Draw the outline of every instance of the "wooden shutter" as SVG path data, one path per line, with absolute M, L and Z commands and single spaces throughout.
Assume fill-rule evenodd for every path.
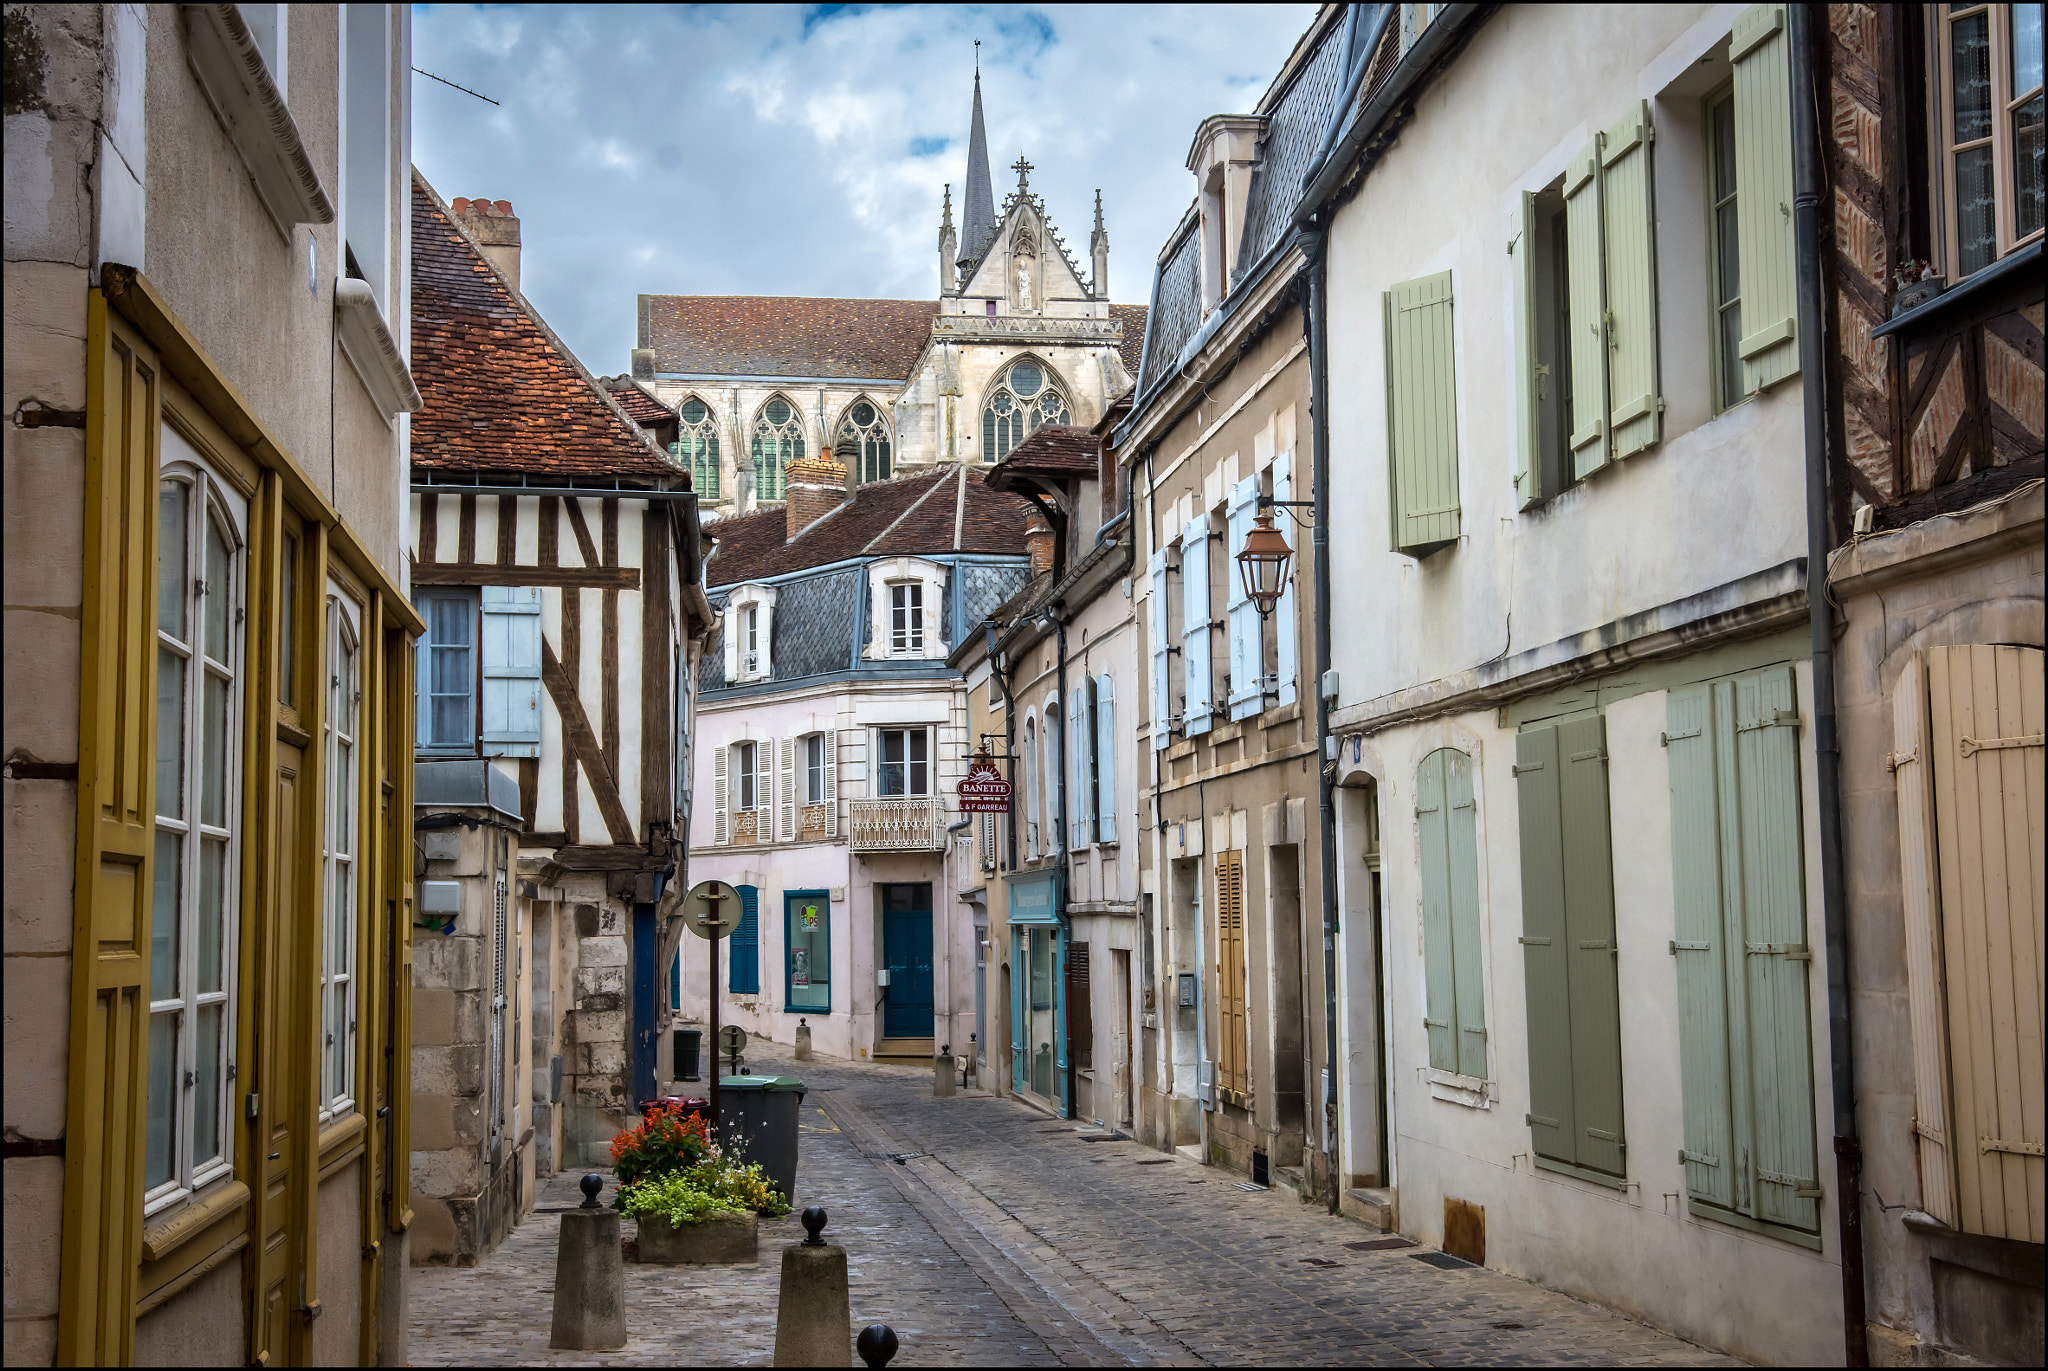
M 1300 564 L 1298 558 L 1284 583 L 1276 612 L 1276 648 L 1277 706 L 1284 707 L 1297 702 L 1298 647 L 1299 623 L 1297 616 L 1293 569 Z M 1273 466 L 1274 499 L 1281 501 L 1292 500 L 1291 453 L 1284 452 L 1276 456 Z M 1262 658 L 1254 663 L 1255 673 L 1262 665 Z
M 1518 734 L 1515 772 L 1518 798 L 1524 958 L 1531 1103 L 1527 1118 L 1536 1154 L 1565 1162 L 1577 1161 L 1573 1081 L 1563 837 L 1559 790 L 1560 753 L 1556 726 L 1527 729 Z
M 1514 475 L 1518 509 L 1527 510 L 1546 497 L 1543 481 L 1541 397 L 1551 380 L 1543 371 L 1537 333 L 1543 311 L 1538 295 L 1538 216 L 1535 192 L 1521 193 L 1517 230 L 1509 246 L 1513 262 L 1517 442 Z
M 1471 758 L 1457 750 L 1445 750 L 1443 757 L 1451 943 L 1456 1006 L 1454 1016 L 1458 1073 L 1477 1079 L 1487 1079 L 1486 1031 L 1483 1006 L 1482 937 L 1477 887 L 1476 811 Z
M 1182 656 L 1184 680 L 1184 736 L 1193 737 L 1209 732 L 1213 717 L 1212 691 L 1213 681 L 1210 618 L 1209 550 L 1210 538 L 1206 516 L 1198 516 L 1186 525 L 1181 539 L 1183 595 Z
M 538 588 L 487 586 L 481 588 L 481 646 L 482 698 L 481 755 L 490 756 L 538 757 L 541 738 L 540 699 L 541 692 L 540 597 Z
M 1248 1038 L 1244 928 L 1244 904 L 1242 851 L 1226 851 L 1218 855 L 1216 870 L 1218 890 L 1217 911 L 1217 981 L 1219 993 L 1219 1085 L 1242 1094 L 1248 1090 Z
M 1259 493 L 1258 477 L 1250 475 L 1234 485 L 1227 507 L 1228 540 L 1224 562 L 1229 643 L 1228 706 L 1230 720 L 1238 720 L 1259 713 L 1264 703 L 1261 676 L 1263 664 L 1262 622 L 1256 605 L 1245 592 L 1242 576 L 1236 573 L 1235 559 L 1252 527 Z
M 1948 1016 L 1943 969 L 1938 861 L 1925 658 L 1917 653 L 1908 659 L 1894 695 L 1894 770 L 1899 820 L 1906 963 L 1915 1073 L 1915 1134 L 1917 1138 L 1922 1209 L 1952 1227 L 1957 1224 L 1954 1160 L 1951 1149 L 1948 1101 Z
M 1608 332 L 1609 421 L 1614 459 L 1625 458 L 1659 441 L 1663 408 L 1659 378 L 1652 158 L 1654 128 L 1647 100 L 1601 134 L 1601 181 Z
M 62 1252 L 56 1360 L 60 1364 L 126 1364 L 133 1360 L 135 1279 L 140 1250 L 144 1094 L 149 997 L 147 947 L 151 924 L 154 795 L 157 515 L 161 375 L 154 351 L 110 312 L 100 291 L 88 292 L 87 404 L 79 679 L 79 736 Z
M 1580 1165 L 1618 1175 L 1623 1173 L 1623 1126 L 1617 954 L 1603 717 L 1595 716 L 1558 725 L 1562 825 L 1574 1115 L 1578 1131 L 1575 1144 Z
M 713 833 L 713 845 L 725 845 L 730 841 L 728 762 L 730 749 L 724 745 L 712 749 L 714 822 Z
M 759 889 L 750 885 L 736 887 L 741 903 L 741 920 L 731 935 L 728 960 L 730 992 L 736 994 L 759 994 L 758 956 L 759 936 Z
M 824 733 L 824 794 L 826 809 L 826 834 L 831 838 L 839 835 L 839 803 L 836 754 L 837 748 L 837 730 L 828 728 Z
M 1390 472 L 1392 483 L 1393 543 L 1395 550 L 1420 558 L 1456 540 L 1460 532 L 1452 283 L 1451 273 L 1444 272 L 1395 286 L 1385 295 Z
M 1760 3 L 1736 17 L 1729 54 L 1732 65 L 1735 132 L 1737 249 L 1740 267 L 1741 355 L 1745 389 L 1762 389 L 1799 372 L 1795 251 L 1792 212 L 1793 195 L 1791 94 L 1785 5 Z
M 1665 738 L 1668 760 L 1674 889 L 1674 936 L 1670 950 L 1676 959 L 1683 1125 L 1681 1156 L 1690 1197 L 1730 1209 L 1736 1208 L 1735 1176 L 1738 1166 L 1731 1115 L 1732 1087 L 1729 1055 L 1728 948 L 1722 877 L 1723 833 L 1711 688 L 1702 684 L 1669 693 Z
M 1582 479 L 1605 466 L 1609 456 L 1607 417 L 1609 412 L 1608 349 L 1604 322 L 1607 310 L 1602 240 L 1604 236 L 1598 142 L 1588 145 L 1569 160 L 1564 181 L 1566 213 L 1568 295 L 1570 320 L 1568 365 L 1570 377 L 1570 443 L 1573 479 Z
M 779 788 L 777 797 L 778 835 L 782 841 L 793 841 L 796 835 L 797 789 L 797 753 L 798 739 L 784 738 L 778 741 Z
M 756 782 L 755 795 L 757 841 L 769 842 L 774 808 L 774 757 L 777 740 L 765 738 L 757 743 L 755 750 Z
M 1148 565 L 1150 581 L 1150 602 L 1148 606 L 1151 662 L 1151 741 L 1154 751 L 1165 749 L 1171 743 L 1170 651 L 1168 572 L 1165 550 L 1161 549 L 1153 553 Z
M 1430 753 L 1417 769 L 1416 810 L 1420 841 L 1425 989 L 1425 1024 L 1431 1068 L 1447 1071 L 1458 1070 L 1456 991 L 1445 774 L 1445 760 L 1452 753 L 1447 749 Z
M 1092 1069 L 1092 1003 L 1090 987 L 1091 960 L 1089 944 L 1082 942 L 1068 943 L 1065 971 L 1067 1046 L 1069 1057 L 1077 1069 Z
M 1942 971 L 1947 990 L 1952 1155 L 1955 1161 L 1957 1226 L 1964 1231 L 2038 1244 L 2044 1241 L 2043 994 L 2043 733 L 2043 658 L 2039 649 L 1974 644 L 1925 653 L 1941 923 Z
M 1078 849 L 1088 845 L 1095 802 L 1089 782 L 1089 756 L 1092 740 L 1087 723 L 1085 707 L 1087 680 L 1085 675 L 1076 685 L 1068 704 L 1068 728 L 1065 745 L 1070 755 L 1068 766 L 1071 780 L 1068 807 L 1071 847 Z
M 1096 755 L 1097 822 L 1099 842 L 1117 843 L 1116 810 L 1116 735 L 1114 719 L 1115 707 L 1112 676 L 1105 671 L 1097 678 Z

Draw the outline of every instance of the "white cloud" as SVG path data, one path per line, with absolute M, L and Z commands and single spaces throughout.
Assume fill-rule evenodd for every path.
M 941 186 L 952 183 L 957 210 L 965 168 L 975 38 L 982 39 L 983 92 L 998 202 L 1016 181 L 1008 167 L 1021 153 L 1035 166 L 1030 179 L 1077 258 L 1086 255 L 1095 188 L 1103 189 L 1114 299 L 1144 301 L 1157 251 L 1194 194 L 1183 160 L 1196 123 L 1210 113 L 1249 110 L 1314 14 L 1313 5 L 1180 7 L 654 8 L 420 6 L 414 13 L 415 64 L 504 102 L 497 109 L 422 77 L 414 83 L 414 158 L 441 193 L 511 200 L 523 221 L 522 285 L 551 323 L 594 371 L 627 368 L 639 293 L 935 296 Z

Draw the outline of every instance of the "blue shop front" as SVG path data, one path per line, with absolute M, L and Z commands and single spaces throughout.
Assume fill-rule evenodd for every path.
M 1060 915 L 1062 900 L 1058 869 L 1028 874 L 1012 874 L 1008 881 L 1008 920 L 1011 943 L 1011 1071 L 1013 1091 L 1061 1116 L 1068 1115 L 1065 980 L 1068 936 Z

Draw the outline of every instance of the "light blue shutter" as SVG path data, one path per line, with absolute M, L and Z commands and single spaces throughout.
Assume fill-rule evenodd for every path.
M 1293 569 L 1301 563 L 1299 557 L 1291 567 L 1276 609 L 1276 630 L 1278 707 L 1284 707 L 1297 702 L 1297 661 L 1299 626 L 1297 619 Z M 1291 465 L 1291 453 L 1281 453 L 1276 457 L 1273 467 L 1274 500 L 1279 501 L 1291 500 L 1293 496 Z
M 1084 676 L 1076 687 L 1068 703 L 1068 727 L 1066 746 L 1070 760 L 1069 823 L 1071 848 L 1077 850 L 1088 845 L 1090 827 L 1095 803 L 1088 784 L 1090 740 L 1085 709 L 1087 682 Z
M 482 587 L 482 754 L 499 756 L 538 757 L 541 738 L 540 711 L 540 596 L 537 587 Z
M 1150 589 L 1149 613 L 1151 665 L 1151 739 L 1154 751 L 1166 748 L 1171 743 L 1170 694 L 1170 632 L 1168 622 L 1168 571 L 1164 549 L 1153 552 L 1149 563 Z
M 1477 1079 L 1487 1079 L 1486 1034 L 1484 1015 L 1480 916 L 1477 890 L 1476 809 L 1470 756 L 1448 748 L 1437 755 L 1443 758 L 1447 876 L 1455 1001 L 1454 1022 L 1458 1073 Z
M 1213 717 L 1209 576 L 1210 535 L 1205 517 L 1197 517 L 1187 524 L 1182 535 L 1183 625 L 1182 637 L 1185 696 L 1184 711 L 1184 736 L 1192 738 L 1210 731 Z
M 1113 677 L 1105 671 L 1097 680 L 1096 752 L 1097 820 L 1099 841 L 1103 843 L 1117 842 L 1116 817 L 1116 736 L 1114 718 Z
M 1255 517 L 1259 492 L 1258 477 L 1246 477 L 1234 486 L 1227 506 L 1228 540 L 1226 555 L 1227 613 L 1230 651 L 1228 709 L 1230 720 L 1238 720 L 1260 713 L 1263 703 L 1261 676 L 1263 664 L 1262 623 L 1255 604 L 1245 592 L 1242 575 L 1230 574 L 1235 556 L 1243 549 Z
M 1425 1023 L 1431 1068 L 1454 1072 L 1458 1070 L 1456 991 L 1452 929 L 1452 904 L 1447 825 L 1445 762 L 1452 754 L 1447 748 L 1428 755 L 1418 769 L 1416 781 L 1416 811 L 1420 842 L 1425 986 Z
M 729 937 L 729 990 L 735 994 L 759 994 L 758 955 L 758 916 L 759 888 L 747 885 L 736 887 L 741 899 L 741 921 Z
M 1732 1132 L 1722 865 L 1722 828 L 1711 689 L 1702 684 L 1669 693 L 1665 739 L 1668 756 L 1674 887 L 1674 938 L 1671 943 L 1678 994 L 1683 1126 L 1681 1156 L 1691 1197 L 1731 1209 L 1735 1207 L 1734 1179 L 1737 1163 Z

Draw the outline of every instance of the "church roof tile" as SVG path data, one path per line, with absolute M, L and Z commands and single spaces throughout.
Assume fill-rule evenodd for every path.
M 670 478 L 687 487 L 689 475 L 662 458 L 624 410 L 605 392 L 522 298 L 515 294 L 417 173 L 413 180 L 412 372 L 425 404 L 410 420 L 412 466 L 427 471 L 471 473 L 496 472 L 562 477 Z
M 1100 464 L 1094 431 L 1084 426 L 1044 424 L 1040 426 L 987 472 L 991 486 L 997 490 L 1011 489 L 1011 477 L 1018 475 L 1042 475 L 1058 479 L 1093 478 L 1099 475 Z
M 803 297 L 641 295 L 640 346 L 653 350 L 656 372 L 690 375 L 813 377 L 908 381 L 939 307 L 935 301 Z

